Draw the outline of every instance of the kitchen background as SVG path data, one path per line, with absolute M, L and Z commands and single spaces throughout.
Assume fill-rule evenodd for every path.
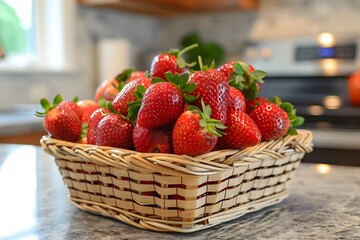
M 319 0 L 315 1 L 307 0 L 265 0 L 259 1 L 255 8 L 223 11 L 213 11 L 197 13 L 175 14 L 166 17 L 153 14 L 146 14 L 122 10 L 81 5 L 71 0 L 65 0 L 63 6 L 68 10 L 63 19 L 62 27 L 64 35 L 59 37 L 64 40 L 65 53 L 59 52 L 55 37 L 52 45 L 48 43 L 46 55 L 50 62 L 60 56 L 66 60 L 62 67 L 50 69 L 32 67 L 20 70 L 0 66 L 0 109 L 7 113 L 10 106 L 23 106 L 23 104 L 38 104 L 40 97 L 53 98 L 57 93 L 61 93 L 64 98 L 71 99 L 76 96 L 82 99 L 92 98 L 96 87 L 104 78 L 113 76 L 110 67 L 116 60 L 126 67 L 135 66 L 142 71 L 149 68 L 151 59 L 158 51 L 181 47 L 181 39 L 191 33 L 196 33 L 205 41 L 219 44 L 225 51 L 225 60 L 240 59 L 245 59 L 249 44 L 254 42 L 273 41 L 290 41 L 301 38 L 315 39 L 320 33 L 329 32 L 337 36 L 355 39 L 360 38 L 360 30 L 357 23 L 360 22 L 360 0 Z M 360 66 L 356 61 L 354 66 L 347 73 L 343 73 L 335 79 L 342 82 L 337 88 L 341 96 L 345 96 L 344 101 L 348 101 L 347 97 L 345 77 Z M 317 138 L 329 143 L 324 148 L 328 154 L 333 149 L 340 150 L 335 144 L 343 142 L 337 139 L 335 143 L 325 136 Z M 121 49 L 117 56 L 106 55 L 109 44 L 114 44 Z M 3 131 L 3 135 L 10 135 L 11 130 L 5 121 L 6 117 L 0 115 L 0 122 L 7 128 Z M 359 145 L 354 146 L 341 154 L 353 154 Z M 359 130 L 360 124 L 356 117 L 352 130 Z M 298 78 L 300 74 L 287 73 L 284 68 L 285 75 Z M 355 135 L 351 135 L 352 141 L 358 141 Z M 275 77 L 276 73 L 272 74 L 270 68 L 269 77 Z M 34 126 L 28 130 L 36 129 Z

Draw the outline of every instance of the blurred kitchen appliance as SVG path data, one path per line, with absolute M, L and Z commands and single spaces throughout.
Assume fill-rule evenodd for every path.
M 261 89 L 261 96 L 272 98 L 273 96 L 278 95 L 285 101 L 289 101 L 294 104 L 299 115 L 304 116 L 306 120 L 303 127 L 314 131 L 314 142 L 317 149 L 311 157 L 315 157 L 314 161 L 337 163 L 342 164 L 346 160 L 348 165 L 360 165 L 360 107 L 352 106 L 349 100 L 347 86 L 347 79 L 349 75 L 360 68 L 360 38 L 338 38 L 327 32 L 318 36 L 249 42 L 241 59 L 251 64 L 257 69 L 261 69 L 267 72 L 266 82 Z M 347 151 L 351 152 L 347 158 L 342 157 Z M 320 156 L 315 154 L 321 152 Z
M 132 56 L 131 51 L 131 44 L 128 40 L 119 38 L 105 38 L 98 41 L 97 46 L 97 50 L 98 70 L 97 68 L 98 74 L 97 80 L 100 84 L 104 79 L 109 79 L 114 77 L 122 71 L 127 68 L 131 67 Z

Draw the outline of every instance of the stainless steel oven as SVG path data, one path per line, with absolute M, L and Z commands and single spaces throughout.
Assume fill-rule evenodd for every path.
M 267 97 L 280 96 L 283 100 L 292 102 L 296 107 L 299 115 L 304 116 L 306 120 L 303 128 L 311 129 L 314 134 L 315 151 L 303 160 L 307 161 L 349 165 L 360 165 L 360 107 L 352 106 L 348 98 L 347 77 L 356 70 L 360 70 L 360 38 L 350 37 L 337 37 L 328 33 L 321 35 L 303 38 L 284 39 L 250 42 L 244 52 L 243 59 L 258 68 L 267 72 L 266 82 L 261 89 L 261 95 Z

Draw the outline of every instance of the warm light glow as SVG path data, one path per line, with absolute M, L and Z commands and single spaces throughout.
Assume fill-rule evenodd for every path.
M 262 58 L 267 59 L 271 58 L 272 54 L 271 49 L 267 48 L 263 48 L 261 51 L 261 54 Z
M 258 49 L 254 47 L 250 47 L 246 50 L 246 54 L 248 58 L 254 59 L 258 57 L 259 53 Z
M 320 63 L 320 65 L 325 74 L 332 75 L 336 73 L 338 68 L 338 62 L 334 59 L 323 59 Z
M 321 174 L 325 174 L 329 173 L 331 168 L 330 165 L 324 164 L 317 164 L 316 167 L 317 172 Z
M 324 97 L 323 101 L 324 105 L 327 109 L 337 109 L 341 107 L 342 103 L 342 101 L 340 97 L 338 96 L 334 96 L 331 95 Z
M 307 112 L 312 115 L 317 116 L 322 115 L 324 112 L 324 110 L 322 106 L 316 105 L 311 105 L 313 106 L 309 106 L 307 109 Z
M 322 33 L 318 36 L 318 40 L 321 46 L 326 47 L 328 47 L 333 46 L 334 42 L 334 36 L 330 33 Z

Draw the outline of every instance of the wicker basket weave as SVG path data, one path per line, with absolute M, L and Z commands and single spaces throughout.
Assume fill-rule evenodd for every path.
M 71 202 L 78 208 L 117 219 L 140 228 L 149 229 L 157 231 L 190 232 L 210 227 L 282 201 L 287 195 L 288 184 L 305 153 L 312 152 L 312 132 L 305 130 L 299 130 L 299 136 L 288 136 L 274 141 L 262 142 L 258 145 L 241 150 L 221 150 L 195 157 L 156 153 L 140 153 L 128 150 L 114 148 L 72 143 L 58 140 L 45 136 L 41 139 L 42 148 L 54 157 L 69 193 Z

